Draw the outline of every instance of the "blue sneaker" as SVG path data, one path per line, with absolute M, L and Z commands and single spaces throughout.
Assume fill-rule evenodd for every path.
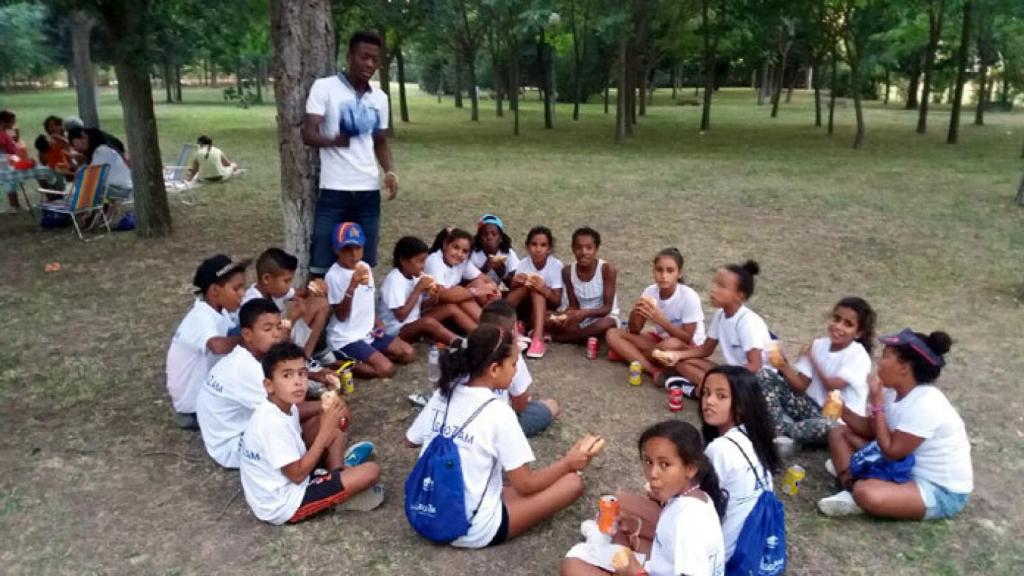
M 369 441 L 363 441 L 352 445 L 345 451 L 344 463 L 346 467 L 353 467 L 363 463 L 370 459 L 373 454 L 375 447 L 373 443 Z

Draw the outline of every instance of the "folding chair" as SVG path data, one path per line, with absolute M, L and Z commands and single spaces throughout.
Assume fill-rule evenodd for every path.
M 40 202 L 36 207 L 40 209 L 70 216 L 76 233 L 81 240 L 88 241 L 83 235 L 78 222 L 78 216 L 98 212 L 102 223 L 109 235 L 111 230 L 109 221 L 104 210 L 109 166 L 105 165 L 83 167 L 77 174 L 72 188 L 70 192 L 45 189 L 39 188 L 40 195 L 45 194 L 62 196 L 62 199 Z
M 166 192 L 179 194 L 179 200 L 186 205 L 192 205 L 196 202 L 192 190 L 200 185 L 196 179 L 190 180 L 187 179 L 188 161 L 197 146 L 193 144 L 183 144 L 175 165 L 167 166 L 163 168 Z

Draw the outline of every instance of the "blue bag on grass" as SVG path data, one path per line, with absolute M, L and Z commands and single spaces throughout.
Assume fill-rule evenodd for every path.
M 787 565 L 787 556 L 784 509 L 782 502 L 768 487 L 768 480 L 760 478 L 745 451 L 732 438 L 726 438 L 736 445 L 746 460 L 762 492 L 744 522 L 736 542 L 735 550 L 726 565 L 726 576 L 776 576 L 784 573 Z
M 472 512 L 467 518 L 464 491 L 464 483 L 459 452 L 454 440 L 463 429 L 467 427 L 494 398 L 487 400 L 459 427 L 447 436 L 443 433 L 450 403 L 449 397 L 438 435 L 432 439 L 408 476 L 404 487 L 405 513 L 410 524 L 417 533 L 434 543 L 447 544 L 467 534 L 483 500 L 483 495 Z
M 890 461 L 885 458 L 877 442 L 872 441 L 852 455 L 850 466 L 850 473 L 853 479 L 878 479 L 900 484 L 905 483 L 911 480 L 911 474 L 916 458 L 911 454 L 900 460 Z

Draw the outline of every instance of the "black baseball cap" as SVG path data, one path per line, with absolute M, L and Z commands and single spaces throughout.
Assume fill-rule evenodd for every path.
M 195 273 L 193 284 L 196 287 L 195 294 L 204 294 L 210 286 L 218 282 L 236 272 L 244 272 L 246 268 L 250 263 L 252 259 L 245 259 L 238 261 L 233 261 L 229 256 L 222 254 L 217 254 L 206 259 L 200 264 Z

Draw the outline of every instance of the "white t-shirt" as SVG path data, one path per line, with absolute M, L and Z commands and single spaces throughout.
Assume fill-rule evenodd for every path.
M 469 259 L 458 265 L 454 266 L 450 266 L 443 260 L 443 251 L 439 250 L 430 254 L 426 260 L 424 270 L 426 274 L 430 275 L 437 281 L 439 285 L 445 288 L 449 288 L 460 284 L 464 281 L 471 281 L 477 278 L 481 273 L 479 269 L 469 261 Z
M 114 186 L 129 190 L 133 188 L 130 169 L 127 165 L 122 156 L 114 149 L 106 145 L 100 145 L 94 151 L 90 165 L 101 165 L 105 164 L 109 166 L 107 174 L 107 183 Z
M 729 496 L 725 515 L 722 524 L 726 561 L 731 557 L 744 522 L 756 503 L 761 493 L 754 475 L 747 460 L 730 438 L 738 443 L 755 468 L 759 479 L 767 479 L 769 489 L 773 490 L 771 474 L 767 474 L 757 456 L 749 439 L 740 427 L 734 427 L 723 436 L 715 439 L 705 449 L 705 454 L 711 462 L 718 476 L 720 488 L 728 492 Z
M 345 147 L 324 147 L 319 150 L 321 163 L 320 189 L 351 191 L 371 191 L 380 189 L 380 178 L 378 165 L 374 150 L 373 134 L 388 129 L 389 109 L 388 96 L 378 88 L 370 87 L 360 98 L 342 73 L 334 75 L 316 80 L 311 87 L 306 104 L 306 114 L 322 116 L 319 132 L 323 137 L 332 139 L 339 134 L 343 125 L 350 136 L 349 145 Z
M 247 501 L 257 518 L 273 524 L 283 524 L 291 518 L 301 505 L 308 482 L 308 477 L 299 483 L 294 483 L 285 476 L 281 469 L 285 466 L 302 458 L 306 452 L 306 447 L 302 439 L 298 408 L 292 405 L 290 414 L 286 414 L 268 399 L 257 406 L 242 436 L 241 445 L 240 475 L 244 493 Z
M 227 468 L 239 468 L 239 442 L 253 412 L 257 406 L 266 400 L 267 394 L 263 385 L 264 375 L 261 363 L 244 346 L 237 346 L 234 350 L 219 361 L 211 370 L 199 392 L 197 403 L 197 416 L 206 450 L 217 463 Z
M 215 310 L 201 298 L 197 298 L 193 306 L 179 325 L 168 349 L 166 363 L 167 386 L 175 411 L 182 413 L 195 413 L 198 393 L 211 368 L 222 356 L 210 352 L 206 344 L 211 338 L 227 336 L 233 322 L 227 314 Z
M 563 263 L 557 258 L 553 256 L 548 256 L 542 269 L 538 270 L 531 257 L 527 255 L 519 261 L 515 274 L 540 274 L 543 279 L 545 284 L 549 289 L 554 290 L 562 289 L 564 286 L 562 275 Z
M 502 254 L 506 256 L 505 265 L 506 276 L 515 271 L 520 261 L 514 250 L 510 249 L 508 253 L 504 253 L 499 250 L 496 254 Z M 478 269 L 482 269 L 486 262 L 488 257 L 482 250 L 473 250 L 469 258 L 469 262 Z M 496 285 L 501 286 L 505 278 L 501 278 L 492 270 L 488 270 L 487 275 Z
M 658 519 L 650 557 L 643 567 L 652 576 L 676 576 L 682 574 L 689 576 L 724 576 L 725 562 L 722 529 L 713 503 L 689 496 L 680 496 L 672 499 L 662 510 Z
M 691 323 L 697 323 L 693 335 L 693 342 L 697 345 L 702 344 L 706 338 L 704 320 L 704 315 L 700 298 L 696 291 L 684 284 L 678 284 L 673 294 L 667 300 L 662 300 L 660 296 L 660 289 L 655 283 L 644 289 L 641 297 L 652 297 L 656 299 L 658 308 L 671 324 L 678 326 Z M 656 333 L 663 338 L 669 335 L 661 326 L 655 326 Z
M 762 369 L 774 370 L 769 361 L 770 351 L 767 347 L 771 341 L 770 333 L 766 324 L 762 318 L 744 305 L 740 307 L 732 317 L 726 317 L 724 310 L 720 309 L 714 313 L 707 336 L 719 342 L 723 357 L 726 365 L 744 366 L 747 362 L 746 353 L 752 349 L 760 349 L 762 353 Z
M 338 350 L 353 342 L 370 338 L 370 334 L 374 328 L 375 314 L 375 285 L 371 271 L 369 284 L 356 287 L 353 293 L 349 316 L 346 321 L 339 320 L 332 309 L 327 331 L 327 340 L 331 350 Z M 343 268 L 336 261 L 328 271 L 324 279 L 328 290 L 328 302 L 332 307 L 342 302 L 355 270 Z
M 517 359 L 515 373 L 509 387 L 503 390 L 494 390 L 495 396 L 509 404 L 510 398 L 520 396 L 526 394 L 532 382 L 532 377 L 529 371 L 528 366 L 521 353 Z
M 827 336 L 813 340 L 811 347 L 811 352 L 822 371 L 829 377 L 839 377 L 848 384 L 841 391 L 843 402 L 852 411 L 861 416 L 865 416 L 868 391 L 867 378 L 871 370 L 871 359 L 863 345 L 855 341 L 839 351 L 831 351 L 831 341 Z M 796 371 L 812 379 L 806 393 L 820 407 L 824 406 L 829 391 L 813 371 L 810 361 L 806 356 L 801 356 L 795 364 Z
M 283 315 L 286 311 L 286 307 L 290 301 L 294 299 L 295 295 L 295 291 L 294 288 L 289 288 L 289 291 L 284 295 L 280 297 L 273 297 L 269 298 L 274 302 Z M 252 299 L 261 298 L 267 298 L 259 290 L 254 282 L 245 292 L 241 304 L 243 305 Z
M 467 534 L 455 540 L 451 545 L 468 548 L 482 548 L 493 539 L 500 525 L 502 514 L 502 480 L 501 469 L 508 471 L 518 468 L 534 460 L 534 454 L 518 422 L 516 414 L 508 404 L 498 401 L 489 403 L 472 422 L 454 439 L 459 451 L 464 482 L 464 499 L 468 515 L 480 503 L 480 508 Z M 495 397 L 488 388 L 456 385 L 452 394 L 446 425 L 446 433 L 450 434 L 461 425 L 486 401 Z M 446 400 L 436 391 L 406 433 L 406 439 L 415 444 L 422 445 L 421 456 L 428 444 L 438 433 L 444 418 Z M 501 466 L 495 466 L 496 458 Z
M 403 307 L 421 277 L 407 278 L 399 269 L 393 268 L 383 280 L 379 296 L 378 316 L 384 324 L 386 333 L 396 337 L 402 327 L 419 319 L 421 315 L 421 306 L 426 294 L 421 294 L 420 302 L 415 305 L 404 320 L 398 320 L 395 314 L 395 310 Z
M 925 439 L 914 452 L 915 462 L 912 472 L 913 477 L 922 479 L 959 494 L 970 493 L 973 489 L 973 478 L 971 448 L 962 419 L 942 391 L 932 385 L 925 384 L 916 386 L 902 399 L 897 402 L 895 390 L 885 389 L 885 413 L 890 429 L 907 433 Z

